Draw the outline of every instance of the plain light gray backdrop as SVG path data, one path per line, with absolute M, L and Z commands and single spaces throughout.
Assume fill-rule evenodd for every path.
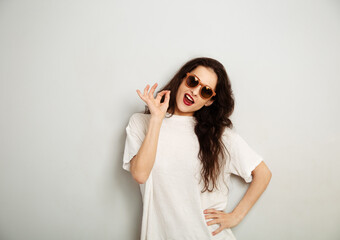
M 11 1 L 1 0 L 0 5 L 1 150 L 0 173 L 0 239 L 5 240 L 109 239 L 126 240 L 139 239 L 142 204 L 138 185 L 121 166 L 128 118 L 135 112 L 144 112 L 144 103 L 136 93 L 136 89 L 143 90 L 146 84 L 163 86 L 186 61 L 195 57 L 205 56 L 217 59 L 224 65 L 231 80 L 236 102 L 232 119 L 237 130 L 258 153 L 262 155 L 273 175 L 269 186 L 242 222 L 232 230 L 238 239 L 340 239 L 340 190 L 339 186 L 340 154 L 340 99 L 339 95 L 340 85 L 340 3 L 335 0 L 306 1 L 249 1 L 105 1 Z M 231 187 L 230 200 L 227 211 L 231 211 L 246 191 L 247 185 L 235 176 Z

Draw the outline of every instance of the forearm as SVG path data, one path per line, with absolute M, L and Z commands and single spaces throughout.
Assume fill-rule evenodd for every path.
M 245 194 L 233 211 L 233 212 L 240 222 L 247 214 L 265 190 L 270 181 L 272 173 L 268 170 L 264 170 L 260 172 L 258 172 L 253 175 L 253 179 L 250 185 Z
M 149 176 L 154 164 L 157 150 L 158 141 L 160 129 L 162 123 L 162 119 L 156 118 L 151 117 L 146 135 L 142 144 L 137 154 L 131 161 L 131 173 L 135 180 L 140 184 L 146 182 Z

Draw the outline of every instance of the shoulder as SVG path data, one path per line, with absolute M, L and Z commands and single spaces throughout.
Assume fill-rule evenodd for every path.
M 237 131 L 233 128 L 225 127 L 225 128 L 222 135 L 223 142 L 229 146 L 237 144 L 244 139 L 242 139 L 242 138 Z
M 140 129 L 143 131 L 147 128 L 151 115 L 152 114 L 146 114 L 138 112 L 136 112 L 131 115 L 129 119 L 128 128 L 136 130 Z
M 133 123 L 148 122 L 151 116 L 151 114 L 146 114 L 138 112 L 134 113 L 130 116 L 129 122 Z
M 222 137 L 227 138 L 234 138 L 238 136 L 238 135 L 237 131 L 233 128 L 225 127 L 224 131 L 223 132 Z

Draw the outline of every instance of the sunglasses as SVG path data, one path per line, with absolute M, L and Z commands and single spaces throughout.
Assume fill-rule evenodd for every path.
M 191 88 L 195 88 L 196 86 L 201 85 L 202 86 L 200 90 L 200 95 L 203 99 L 207 99 L 216 95 L 215 91 L 207 85 L 202 84 L 199 78 L 194 74 L 187 72 L 186 75 L 185 80 L 184 80 L 187 87 Z

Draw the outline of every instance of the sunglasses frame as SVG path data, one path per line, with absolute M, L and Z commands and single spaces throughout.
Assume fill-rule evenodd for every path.
M 195 88 L 190 86 L 187 83 L 187 78 L 190 76 L 196 77 L 194 78 L 198 80 L 198 85 L 196 86 L 194 87 L 198 87 L 197 86 L 200 85 L 202 86 L 199 92 L 201 97 L 201 98 L 205 99 L 209 99 L 214 96 L 216 95 L 215 91 L 208 85 L 203 84 L 201 81 L 195 74 L 187 72 L 186 75 L 185 80 L 184 78 L 185 84 L 186 86 L 190 88 Z M 207 88 L 212 90 L 213 94 L 208 98 L 203 97 L 202 94 L 202 90 L 204 87 L 208 87 Z

